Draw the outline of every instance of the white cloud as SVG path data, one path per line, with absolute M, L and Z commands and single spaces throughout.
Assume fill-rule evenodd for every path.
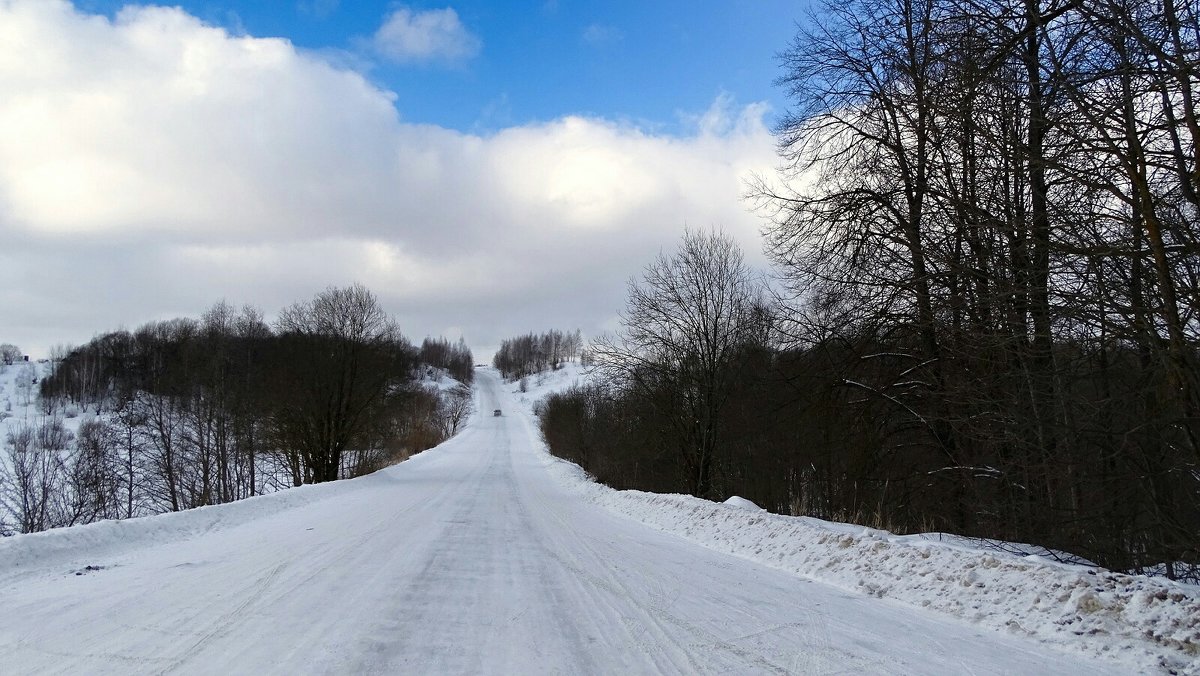
M 480 39 L 468 31 L 453 8 L 448 7 L 443 9 L 420 11 L 403 8 L 397 10 L 388 16 L 373 37 L 372 45 L 377 54 L 386 59 L 398 63 L 429 62 L 434 61 L 461 62 L 477 55 L 482 45 Z
M 336 12 L 340 3 L 339 0 L 300 0 L 297 3 L 297 10 L 302 14 L 318 19 L 323 19 L 327 18 Z
M 596 46 L 621 40 L 623 37 L 623 33 L 615 27 L 603 24 L 593 23 L 586 27 L 581 36 L 583 41 L 589 45 Z
M 759 260 L 758 221 L 738 198 L 750 170 L 768 172 L 775 164 L 772 139 L 762 123 L 762 108 L 719 100 L 686 137 L 660 136 L 628 125 L 576 116 L 479 135 L 401 122 L 391 94 L 284 41 L 231 36 L 174 8 L 125 9 L 113 20 L 79 13 L 63 0 L 0 0 L 0 180 L 0 339 L 34 351 L 156 318 L 198 313 L 218 298 L 257 304 L 270 314 L 331 284 L 363 282 L 375 291 L 413 337 L 460 326 L 474 346 L 493 346 L 509 335 L 558 326 L 596 333 L 624 303 L 625 282 L 661 249 L 673 247 L 685 226 L 721 225 L 742 242 L 752 260 Z
M 720 137 L 752 133 L 761 126 L 763 118 L 770 112 L 770 106 L 764 101 L 743 106 L 739 106 L 732 95 L 724 91 L 718 94 L 708 109 L 698 114 L 679 111 L 680 120 L 700 137 Z

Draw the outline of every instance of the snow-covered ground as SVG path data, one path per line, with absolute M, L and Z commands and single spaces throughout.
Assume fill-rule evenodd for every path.
M 678 535 L 704 546 L 871 597 L 896 600 L 1013 635 L 1031 637 L 1077 654 L 1110 658 L 1133 669 L 1200 673 L 1200 587 L 1153 577 L 1126 575 L 1092 567 L 1064 564 L 1037 554 L 1022 555 L 1012 552 L 1039 550 L 1023 545 L 990 546 L 964 538 L 934 534 L 899 535 L 855 525 L 765 513 L 739 497 L 724 505 L 687 496 L 613 490 L 593 483 L 575 464 L 556 459 L 548 469 L 584 500 L 667 533 Z M 548 393 L 562 390 L 586 377 L 576 365 L 532 379 L 526 393 L 508 385 L 528 411 Z
M 45 415 L 39 408 L 40 401 L 38 396 L 41 379 L 50 373 L 50 363 L 31 361 L 7 365 L 0 362 L 0 439 L 16 426 L 23 424 L 32 424 Z M 73 433 L 87 414 L 77 408 L 70 408 L 71 419 L 64 418 L 64 422 Z M 68 411 L 60 411 L 60 415 L 65 415 Z
M 68 467 L 77 447 L 74 441 L 84 423 L 96 420 L 107 423 L 114 423 L 111 402 L 105 405 L 103 412 L 68 401 L 47 402 L 39 396 L 42 380 L 52 374 L 54 366 L 46 360 L 0 364 L 0 536 L 18 530 L 14 506 L 21 500 L 11 489 L 12 465 L 10 435 L 23 429 L 36 430 L 49 423 L 60 425 L 68 435 L 67 450 L 61 451 L 60 457 Z M 451 376 L 445 368 L 421 364 L 412 384 L 430 394 L 441 398 L 444 409 L 431 415 L 451 416 L 453 411 L 461 411 L 457 404 L 459 390 L 467 387 Z M 290 488 L 292 484 L 290 473 L 280 455 L 263 453 L 255 458 L 256 493 L 265 493 Z M 166 509 L 166 505 L 147 506 L 139 496 L 135 513 L 145 514 Z M 183 422 L 177 430 L 180 437 L 187 437 Z M 147 461 L 139 459 L 139 472 Z M 64 466 L 63 473 L 70 473 Z
M 7 443 L 9 435 L 24 427 L 34 427 L 45 421 L 49 417 L 42 408 L 39 396 L 41 380 L 51 373 L 51 363 L 43 361 L 22 361 L 11 364 L 0 363 L 0 533 L 6 532 L 7 521 L 10 516 L 3 503 L 4 479 L 10 475 L 9 456 Z M 54 416 L 60 420 L 67 431 L 75 435 L 84 421 L 95 415 L 91 412 L 73 406 L 55 412 Z
M 24 426 L 35 426 L 51 418 L 59 420 L 67 431 L 75 436 L 83 423 L 96 417 L 96 411 L 71 403 L 59 406 L 50 412 L 46 411 L 39 395 L 42 379 L 52 374 L 53 365 L 47 360 L 36 360 L 6 365 L 0 362 L 0 462 L 3 462 L 5 440 L 10 433 Z
M 609 491 L 588 482 L 575 467 L 548 456 L 538 438 L 535 421 L 493 371 L 481 370 L 477 380 L 476 413 L 465 430 L 449 442 L 393 467 L 359 479 L 284 491 L 227 505 L 121 522 L 108 522 L 0 540 L 0 671 L 7 673 L 901 673 L 1122 673 L 1155 669 L 1159 659 L 1153 651 L 1061 650 L 1016 632 L 996 632 L 956 617 L 822 583 L 717 550 L 721 540 L 695 531 L 705 521 L 751 527 L 776 520 L 757 511 L 681 498 Z M 854 544 L 842 549 L 847 558 L 865 564 L 888 553 L 860 552 Z M 945 596 L 971 592 L 953 579 L 940 588 Z

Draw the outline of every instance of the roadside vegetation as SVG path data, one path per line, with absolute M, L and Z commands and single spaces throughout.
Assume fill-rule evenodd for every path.
M 590 346 L 597 363 L 593 380 L 544 403 L 541 425 L 551 449 L 613 486 L 698 495 L 718 501 L 736 493 L 776 512 L 871 524 L 899 532 L 937 531 L 1039 545 L 1080 555 L 1109 568 L 1200 580 L 1200 187 L 1200 105 L 1197 101 L 1200 18 L 1195 4 L 1132 2 L 855 1 L 823 4 L 783 53 L 781 83 L 794 105 L 776 129 L 783 170 L 755 182 L 747 197 L 766 217 L 765 248 L 773 264 L 770 294 L 762 290 L 728 237 L 688 233 L 677 253 L 657 258 L 631 286 L 621 331 Z
M 24 403 L 37 407 L 33 418 L 7 420 L 7 434 L 0 441 L 0 533 L 31 532 L 113 518 L 125 518 L 229 502 L 283 488 L 363 475 L 431 447 L 457 432 L 471 408 L 472 355 L 464 343 L 427 338 L 419 349 L 404 338 L 369 290 L 359 285 L 330 289 L 283 310 L 272 327 L 257 310 L 217 303 L 199 319 L 175 319 L 102 335 L 80 348 L 59 351 L 52 360 L 53 372 L 34 385 L 29 373 L 15 379 L 27 389 Z

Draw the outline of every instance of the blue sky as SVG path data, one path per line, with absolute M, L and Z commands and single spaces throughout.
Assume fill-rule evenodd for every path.
M 767 101 L 777 113 L 784 105 L 772 83 L 779 71 L 774 56 L 791 39 L 805 3 L 776 0 L 723 1 L 631 0 L 580 2 L 569 0 L 538 0 L 503 2 L 460 0 L 451 4 L 345 0 L 184 0 L 175 4 L 206 22 L 257 37 L 284 37 L 300 48 L 323 52 L 336 61 L 353 64 L 376 84 L 397 94 L 396 107 L 405 121 L 479 132 L 577 114 L 621 120 L 668 133 L 686 131 L 688 115 L 703 112 L 720 93 L 727 93 L 740 103 Z M 369 42 L 388 16 L 404 8 L 415 14 L 451 7 L 465 31 L 478 40 L 476 53 L 462 58 L 396 63 L 371 50 Z M 120 0 L 81 0 L 79 9 L 111 15 L 126 3 Z

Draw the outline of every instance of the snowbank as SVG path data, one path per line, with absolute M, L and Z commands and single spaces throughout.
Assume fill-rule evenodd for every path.
M 614 512 L 716 549 L 836 586 L 941 612 L 989 627 L 1032 636 L 1064 647 L 1130 660 L 1140 665 L 1200 673 L 1200 589 L 1170 581 L 1062 565 L 1031 557 L 980 551 L 868 529 L 849 535 L 815 520 L 736 510 L 692 497 L 605 489 L 588 491 L 592 500 Z M 578 474 L 561 473 L 578 482 Z
M 765 512 L 765 510 L 750 500 L 737 496 L 732 496 L 728 499 L 723 502 L 726 506 L 758 512 Z
M 740 499 L 728 506 L 688 496 L 614 490 L 595 483 L 576 465 L 550 456 L 543 446 L 548 469 L 568 487 L 607 510 L 712 548 L 827 584 L 881 598 L 893 599 L 991 628 L 1032 637 L 1064 649 L 1114 658 L 1140 671 L 1156 669 L 1176 673 L 1200 674 L 1200 588 L 1159 578 L 1128 575 L 973 547 L 964 541 L 936 541 L 920 535 L 900 536 L 884 531 L 802 517 L 788 517 L 755 510 L 753 503 Z M 566 387 L 582 378 L 578 367 L 549 375 L 526 393 L 514 393 L 525 402 L 533 426 L 532 407 L 541 396 Z
M 6 572 L 19 572 L 23 569 L 48 565 L 83 564 L 83 558 L 104 559 L 112 552 L 143 545 L 159 544 L 187 539 L 195 535 L 220 528 L 230 528 L 262 517 L 321 500 L 340 491 L 345 493 L 347 483 L 379 481 L 379 473 L 346 481 L 301 486 L 270 494 L 252 497 L 220 505 L 200 507 L 182 511 L 120 520 L 108 520 L 66 528 L 61 528 L 0 539 L 0 564 Z

